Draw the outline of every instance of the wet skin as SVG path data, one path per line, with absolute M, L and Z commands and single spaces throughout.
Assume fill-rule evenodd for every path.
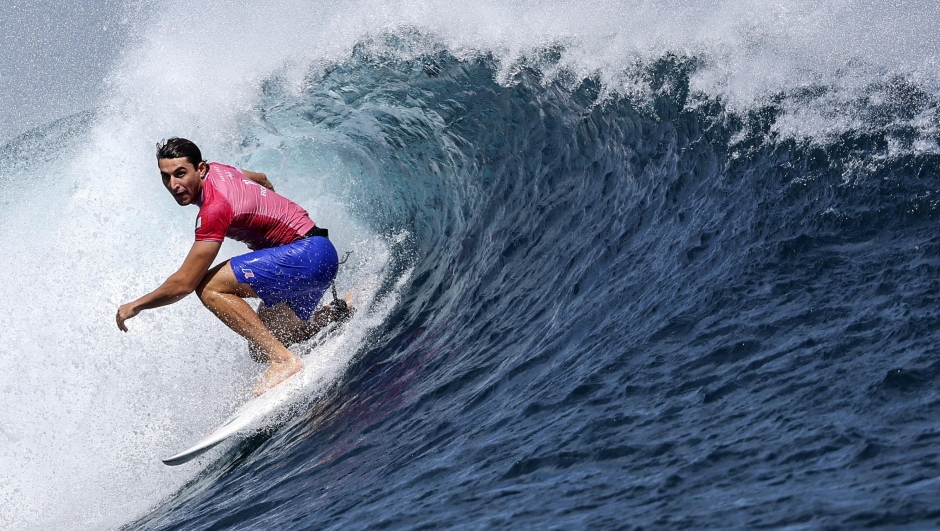
M 228 260 L 211 268 L 221 246 L 221 242 L 197 241 L 193 245 L 182 266 L 155 290 L 134 301 L 121 305 L 115 318 L 119 329 L 127 333 L 125 321 L 145 310 L 172 304 L 195 291 L 203 304 L 234 331 L 249 340 L 251 352 L 256 360 L 269 363 L 268 368 L 252 392 L 258 396 L 302 369 L 302 361 L 287 349 L 282 339 L 289 341 L 310 337 L 320 327 L 300 321 L 287 306 L 260 317 L 244 299 L 258 297 L 250 285 L 237 282 Z M 209 170 L 205 162 L 194 165 L 185 158 L 158 159 L 158 165 L 164 185 L 180 206 L 196 203 L 202 195 L 203 180 Z M 244 171 L 247 177 L 272 190 L 272 186 L 263 173 Z

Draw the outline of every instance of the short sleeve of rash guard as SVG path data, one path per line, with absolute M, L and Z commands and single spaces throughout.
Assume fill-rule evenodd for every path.
M 196 221 L 195 234 L 195 241 L 211 241 L 222 242 L 228 229 L 231 224 L 234 214 L 230 206 L 225 201 L 220 201 L 205 205 L 200 210 Z

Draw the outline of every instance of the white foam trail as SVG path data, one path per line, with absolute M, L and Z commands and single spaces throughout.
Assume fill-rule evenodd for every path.
M 161 186 L 154 169 L 153 143 L 172 134 L 193 138 L 212 159 L 273 163 L 238 151 L 239 122 L 254 111 L 261 81 L 276 72 L 286 73 L 297 89 L 308 65 L 342 60 L 363 37 L 409 25 L 429 34 L 457 55 L 492 53 L 500 62 L 505 80 L 520 56 L 547 45 L 565 44 L 561 66 L 582 75 L 599 75 L 611 90 L 634 90 L 633 64 L 669 52 L 695 54 L 708 62 L 695 79 L 695 88 L 744 109 L 770 94 L 816 83 L 834 88 L 828 111 L 875 83 L 899 75 L 918 83 L 934 96 L 938 95 L 938 5 L 927 2 L 776 1 L 771 3 L 705 2 L 478 2 L 468 5 L 428 1 L 290 2 L 231 2 L 169 3 L 154 11 L 158 18 L 140 23 L 139 42 L 126 50 L 120 65 L 109 78 L 108 96 L 100 103 L 97 123 L 75 152 L 66 152 L 57 164 L 24 170 L 0 184 L 0 198 L 14 207 L 0 213 L 0 243 L 8 253 L 0 283 L 6 297 L 0 317 L 0 398 L 0 527 L 14 529 L 111 529 L 145 512 L 196 473 L 164 468 L 157 460 L 197 438 L 233 408 L 256 373 L 239 341 L 191 298 L 167 308 L 148 312 L 129 322 L 130 334 L 117 333 L 113 318 L 117 305 L 151 290 L 179 265 L 191 242 L 193 210 L 178 208 Z M 356 224 L 344 211 L 341 198 L 331 197 L 281 161 L 282 176 L 272 170 L 276 185 L 304 205 L 336 237 L 375 257 L 352 282 L 377 278 L 388 252 L 383 241 Z M 795 116 L 795 128 L 809 131 L 852 126 L 852 114 L 808 112 Z M 331 162 L 320 171 L 345 171 Z M 337 375 L 342 355 L 328 369 Z M 225 246 L 225 253 L 239 252 L 239 246 Z
M 197 439 L 241 402 L 258 370 L 248 359 L 243 342 L 207 313 L 193 297 L 166 308 L 146 312 L 129 322 L 129 334 L 117 332 L 113 317 L 117 306 L 154 288 L 180 264 L 191 243 L 194 209 L 179 209 L 161 186 L 155 168 L 153 142 L 174 133 L 194 137 L 213 160 L 233 155 L 234 120 L 250 106 L 258 87 L 250 83 L 203 83 L 164 64 L 153 49 L 161 47 L 155 36 L 139 51 L 139 62 L 128 60 L 126 71 L 116 73 L 112 99 L 104 104 L 99 121 L 79 146 L 48 167 L 28 167 L 4 183 L 2 194 L 20 207 L 2 214 L 2 242 L 11 263 L 0 272 L 0 283 L 7 297 L 0 324 L 5 332 L 0 355 L 0 386 L 5 406 L 0 414 L 0 529 L 112 529 L 143 513 L 194 476 L 198 469 L 178 470 L 163 467 L 158 458 Z M 332 228 L 336 243 L 355 243 L 365 259 L 344 281 L 351 284 L 378 276 L 389 252 L 382 241 L 348 218 L 337 198 L 315 197 L 316 187 L 305 186 L 311 178 L 297 171 L 285 178 L 270 172 L 279 189 L 301 202 L 321 224 Z M 334 379 L 356 348 L 352 346 L 321 363 Z M 229 254 L 245 250 L 235 243 L 222 249 Z M 187 90 L 192 81 L 200 90 Z
M 10 264 L 0 272 L 0 283 L 8 297 L 0 325 L 5 332 L 0 351 L 0 389 L 5 403 L 0 414 L 0 529 L 109 529 L 125 523 L 177 489 L 199 469 L 170 470 L 157 459 L 196 440 L 241 402 L 259 370 L 248 359 L 244 343 L 211 316 L 192 296 L 172 306 L 146 312 L 128 322 L 130 333 L 119 333 L 113 320 L 117 306 L 154 288 L 180 264 L 191 243 L 193 210 L 178 208 L 158 183 L 149 134 L 107 119 L 88 134 L 92 141 L 73 159 L 58 162 L 53 178 L 28 183 L 19 190 L 4 188 L 4 194 L 18 193 L 24 207 L 3 216 L 3 242 Z M 390 252 L 382 241 L 348 218 L 336 199 L 319 199 L 310 192 L 294 194 L 324 226 L 331 226 L 338 245 L 354 245 L 365 259 L 343 274 L 346 287 L 367 281 L 375 285 Z M 322 361 L 315 358 L 325 376 L 335 379 L 357 347 L 347 344 Z M 281 190 L 301 189 L 302 174 L 281 180 L 272 172 L 271 177 Z M 230 255 L 245 250 L 234 243 L 222 249 Z M 367 302 L 372 296 L 365 287 L 360 294 Z

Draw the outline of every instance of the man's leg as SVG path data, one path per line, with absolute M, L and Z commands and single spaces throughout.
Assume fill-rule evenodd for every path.
M 322 328 L 332 322 L 348 320 L 355 311 L 351 306 L 352 296 L 349 292 L 343 300 L 343 309 L 334 308 L 334 303 L 327 304 L 315 311 L 309 321 L 302 321 L 286 303 L 281 303 L 270 307 L 263 304 L 258 308 L 258 315 L 262 321 L 278 340 L 287 346 L 308 340 L 318 333 Z
M 300 319 L 286 303 L 282 302 L 273 306 L 267 306 L 263 304 L 258 308 L 258 314 L 261 320 L 284 345 L 289 346 L 296 343 L 304 341 L 310 337 L 305 334 L 306 323 Z
M 268 368 L 252 392 L 258 396 L 302 369 L 302 362 L 298 357 L 289 351 L 264 323 L 259 316 L 243 298 L 258 296 L 249 285 L 238 282 L 228 261 L 209 270 L 196 291 L 203 304 L 233 330 L 247 339 L 253 348 L 262 355 L 262 360 L 270 364 Z

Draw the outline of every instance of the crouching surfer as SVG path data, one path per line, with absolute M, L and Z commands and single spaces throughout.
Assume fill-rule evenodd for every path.
M 302 361 L 285 346 L 311 338 L 322 326 L 332 321 L 347 319 L 351 313 L 344 300 L 336 300 L 329 306 L 316 310 L 322 295 L 331 285 L 337 273 L 338 257 L 325 229 L 317 227 L 303 208 L 275 192 L 266 175 L 204 160 L 198 147 L 192 141 L 174 137 L 157 145 L 157 162 L 164 185 L 180 206 L 195 204 L 200 207 L 195 226 L 195 242 L 180 268 L 155 290 L 118 308 L 116 318 L 119 329 L 127 333 L 125 322 L 143 310 L 172 304 L 195 291 L 202 303 L 230 328 L 247 339 L 253 359 L 270 364 L 253 390 L 258 396 L 302 369 Z M 253 251 L 211 267 L 226 236 L 244 242 Z M 244 298 L 261 298 L 262 304 L 256 313 Z

